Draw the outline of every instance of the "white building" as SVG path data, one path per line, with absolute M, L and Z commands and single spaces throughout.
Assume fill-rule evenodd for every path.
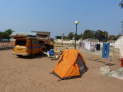
M 122 59 L 123 57 L 123 36 L 120 36 L 118 40 L 115 42 L 115 46 L 114 47 L 119 49 L 120 55 Z

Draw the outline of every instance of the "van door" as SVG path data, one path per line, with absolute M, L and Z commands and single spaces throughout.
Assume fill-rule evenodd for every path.
M 40 49 L 39 42 L 38 40 L 32 40 L 32 45 L 31 43 L 32 51 L 31 49 L 32 52 L 30 53 L 35 54 L 39 54 L 40 53 Z

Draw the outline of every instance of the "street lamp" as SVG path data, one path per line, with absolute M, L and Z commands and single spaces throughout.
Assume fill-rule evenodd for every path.
M 74 45 L 76 50 L 76 42 L 77 38 L 76 40 L 77 36 L 77 25 L 81 22 L 77 21 L 74 21 L 74 23 L 76 26 L 75 37 L 75 44 Z

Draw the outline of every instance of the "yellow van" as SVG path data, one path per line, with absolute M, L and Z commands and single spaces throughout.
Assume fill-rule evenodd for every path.
M 27 56 L 39 54 L 43 53 L 43 52 L 48 50 L 52 48 L 53 47 L 48 44 L 46 44 L 44 40 L 41 40 L 34 36 L 25 36 L 19 35 L 21 36 L 17 35 L 19 36 L 14 36 L 15 40 L 15 47 L 13 49 L 13 53 L 18 56 Z

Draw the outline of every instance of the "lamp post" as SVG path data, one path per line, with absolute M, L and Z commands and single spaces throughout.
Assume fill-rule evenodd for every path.
M 77 36 L 77 25 L 81 22 L 77 21 L 74 21 L 74 23 L 76 26 L 75 37 L 75 42 L 74 47 L 76 50 L 76 42 L 77 38 L 76 40 Z

